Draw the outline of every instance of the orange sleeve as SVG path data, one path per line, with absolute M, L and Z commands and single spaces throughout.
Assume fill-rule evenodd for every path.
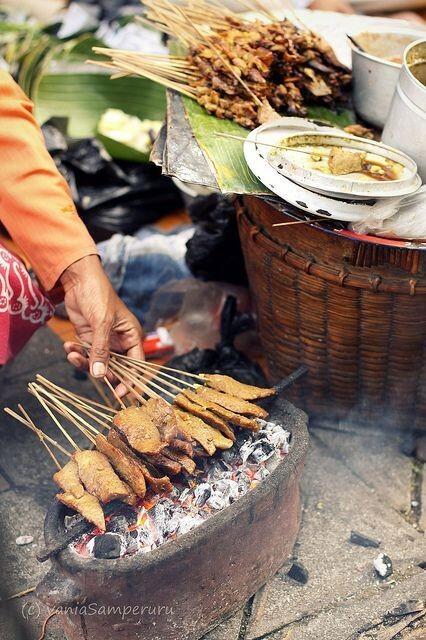
M 28 258 L 43 287 L 48 291 L 54 287 L 63 271 L 74 262 L 85 256 L 97 253 L 96 246 L 76 211 L 67 183 L 58 171 L 45 146 L 41 131 L 33 115 L 33 105 L 7 72 L 0 70 L 0 219 L 16 243 Z

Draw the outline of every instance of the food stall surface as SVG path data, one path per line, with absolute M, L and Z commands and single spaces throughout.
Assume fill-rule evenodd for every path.
M 374 427 L 356 429 L 343 423 L 327 423 L 311 424 L 311 447 L 302 482 L 303 500 L 302 526 L 292 556 L 272 580 L 251 599 L 242 610 L 208 634 L 208 640 L 254 640 L 258 638 L 304 640 L 389 639 L 395 637 L 410 640 L 423 638 L 426 633 L 423 598 L 426 591 L 424 530 L 426 526 L 426 495 L 421 463 L 414 456 L 426 456 L 421 451 L 421 440 L 417 440 L 417 453 L 413 433 L 381 429 L 379 422 Z M 0 488 L 3 507 L 0 524 L 3 536 L 1 600 L 31 588 L 44 576 L 45 567 L 37 562 L 36 555 L 43 546 L 42 527 L 45 511 L 55 491 L 50 479 L 52 469 L 48 457 L 35 455 L 36 442 L 30 431 L 15 428 L 5 415 L 1 425 Z M 64 362 L 60 343 L 48 328 L 37 334 L 13 364 L 1 374 L 2 404 L 16 404 L 24 396 L 26 384 L 40 369 L 40 353 L 42 357 L 42 372 L 68 388 L 86 395 L 95 394 L 89 382 L 75 380 L 73 372 Z M 44 621 L 52 613 L 31 594 L 3 602 L 0 609 L 0 638 L 40 638 Z M 45 640 L 65 640 L 60 615 L 56 614 L 47 623 Z M 30 408 L 37 420 L 42 414 L 35 403 Z M 380 578 L 378 571 L 392 574 Z

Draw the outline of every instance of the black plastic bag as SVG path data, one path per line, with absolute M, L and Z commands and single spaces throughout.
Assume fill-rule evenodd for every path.
M 67 123 L 51 120 L 44 124 L 42 128 L 47 146 L 59 170 L 69 184 L 74 202 L 80 215 L 94 236 L 99 240 L 99 229 L 104 233 L 102 239 L 113 233 L 132 234 L 143 225 L 154 222 L 169 212 L 182 206 L 181 194 L 169 177 L 161 175 L 161 169 L 150 163 L 137 163 L 122 161 L 113 161 L 100 142 L 94 138 L 85 139 L 68 144 L 64 132 Z
M 226 198 L 216 193 L 203 198 L 197 198 L 195 202 L 189 209 L 190 216 L 196 226 L 196 230 L 192 239 L 188 241 L 186 260 L 188 266 L 194 276 L 206 280 L 222 281 L 240 285 L 247 285 L 247 277 L 238 232 L 235 210 L 231 202 Z
M 235 348 L 234 341 L 237 335 L 253 327 L 253 317 L 248 314 L 237 315 L 236 308 L 236 299 L 232 296 L 228 296 L 223 309 L 221 319 L 221 342 L 213 349 L 194 349 L 184 355 L 175 357 L 168 362 L 168 366 L 191 373 L 218 373 L 231 376 L 240 382 L 263 387 L 267 386 L 267 382 L 261 367 Z

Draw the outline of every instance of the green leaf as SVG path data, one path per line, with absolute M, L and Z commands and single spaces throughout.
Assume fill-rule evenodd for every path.
M 144 153 L 127 145 L 117 141 L 109 137 L 104 135 L 97 131 L 96 135 L 97 139 L 101 141 L 105 148 L 114 160 L 115 159 L 126 160 L 134 162 L 148 162 L 149 160 L 150 153 Z
M 258 181 L 256 177 L 252 174 L 245 160 L 242 141 L 227 140 L 217 137 L 216 133 L 223 132 L 245 137 L 248 135 L 249 131 L 229 120 L 220 119 L 210 114 L 193 99 L 183 97 L 185 110 L 198 144 L 214 166 L 218 185 L 223 193 L 237 193 L 266 194 L 270 193 L 268 189 Z
M 68 134 L 74 138 L 90 137 L 96 134 L 98 121 L 103 112 L 109 108 L 118 108 L 131 115 L 135 115 L 141 119 L 163 120 L 166 108 L 164 88 L 149 80 L 142 78 L 127 77 L 114 80 L 110 80 L 109 75 L 98 73 L 46 73 L 41 79 L 33 96 L 36 116 L 41 124 L 53 116 L 69 118 Z
M 355 113 L 353 110 L 345 108 L 340 108 L 333 110 L 326 107 L 316 106 L 309 106 L 307 117 L 313 120 L 325 122 L 338 127 L 343 128 L 351 124 L 357 123 Z

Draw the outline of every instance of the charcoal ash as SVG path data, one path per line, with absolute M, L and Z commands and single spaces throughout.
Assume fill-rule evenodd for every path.
M 117 512 L 107 520 L 107 533 L 101 534 L 95 529 L 71 546 L 78 554 L 88 557 L 114 558 L 148 552 L 171 540 L 175 539 L 198 526 L 210 517 L 229 506 L 267 478 L 289 451 L 290 433 L 275 423 L 259 420 L 260 428 L 259 432 L 239 431 L 235 445 L 229 450 L 218 452 L 213 457 L 197 458 L 198 475 L 194 477 L 178 479 L 171 493 L 164 495 L 154 495 L 150 493 L 135 507 L 122 504 L 117 507 Z M 114 536 L 105 540 L 105 536 Z
M 303 585 L 307 583 L 309 578 L 309 573 L 305 566 L 300 562 L 294 562 L 289 570 L 286 575 L 291 579 Z
M 375 559 L 373 564 L 376 572 L 380 578 L 384 579 L 392 575 L 393 571 L 393 566 L 391 558 L 387 555 L 381 552 Z
M 124 554 L 126 547 L 126 541 L 123 535 L 115 533 L 105 533 L 105 534 L 94 537 L 93 550 L 93 554 L 95 558 L 102 559 L 115 559 L 120 557 Z
M 367 548 L 378 548 L 381 543 L 380 541 L 369 537 L 363 534 L 356 531 L 351 531 L 350 535 L 349 542 L 355 545 L 360 546 Z

